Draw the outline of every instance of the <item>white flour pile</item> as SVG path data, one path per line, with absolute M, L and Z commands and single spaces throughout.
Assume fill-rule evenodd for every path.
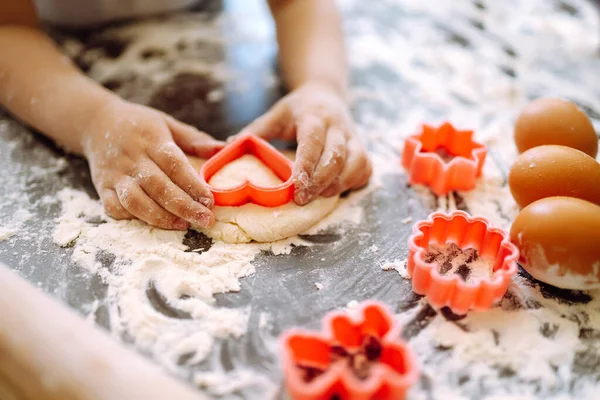
M 588 378 L 574 379 L 574 370 L 597 363 L 593 358 L 586 358 L 586 354 L 597 352 L 600 346 L 597 340 L 582 340 L 582 332 L 597 332 L 600 328 L 600 292 L 592 293 L 593 299 L 590 303 L 583 305 L 564 304 L 544 297 L 537 288 L 529 286 L 521 277 L 517 277 L 501 306 L 486 312 L 477 313 L 471 312 L 464 320 L 452 321 L 438 314 L 410 342 L 420 361 L 426 378 L 434 382 L 432 393 L 434 399 L 465 399 L 464 393 L 478 394 L 484 391 L 493 392 L 496 396 L 478 397 L 488 399 L 571 399 L 574 394 L 563 394 L 568 386 L 579 399 L 597 399 L 600 394 L 600 390 L 592 375 Z M 418 307 L 398 317 L 406 323 L 424 308 Z M 414 390 L 414 399 L 427 399 L 426 394 L 422 390 Z M 513 379 L 515 384 L 507 384 L 506 378 Z M 526 309 L 514 309 L 516 304 Z M 581 328 L 582 321 L 585 328 Z
M 73 246 L 73 260 L 90 272 L 99 274 L 108 285 L 108 304 L 111 310 L 110 325 L 113 333 L 131 338 L 136 345 L 150 354 L 173 373 L 185 373 L 179 362 L 184 357 L 186 366 L 196 364 L 204 360 L 211 350 L 215 338 L 238 337 L 246 332 L 247 308 L 237 309 L 215 307 L 213 295 L 220 293 L 240 291 L 240 279 L 255 272 L 252 262 L 261 251 L 270 251 L 275 254 L 289 253 L 294 245 L 310 245 L 297 237 L 274 243 L 227 244 L 217 241 L 205 252 L 187 251 L 188 247 L 182 244 L 185 233 L 152 228 L 138 221 L 115 221 L 105 216 L 100 202 L 89 198 L 84 192 L 67 188 L 57 193 L 63 209 L 54 234 L 54 242 L 61 246 Z M 370 189 L 365 189 L 341 202 L 335 211 L 307 232 L 314 234 L 332 225 L 338 225 L 344 222 L 357 223 L 362 217 L 362 209 L 356 204 Z M 177 311 L 177 315 L 169 317 L 158 311 L 149 298 L 147 291 L 154 288 L 167 306 Z M 107 253 L 117 257 L 110 270 L 101 263 L 100 258 Z M 198 381 L 205 383 L 200 373 Z

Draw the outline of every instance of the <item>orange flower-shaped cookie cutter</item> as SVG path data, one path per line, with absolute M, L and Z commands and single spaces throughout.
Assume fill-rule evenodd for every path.
M 297 329 L 290 330 L 281 337 L 282 359 L 286 384 L 290 396 L 296 400 L 328 400 L 337 395 L 339 399 L 357 399 L 400 400 L 404 399 L 407 391 L 418 379 L 419 374 L 416 360 L 412 352 L 400 337 L 401 329 L 387 308 L 381 303 L 371 301 L 362 303 L 358 310 L 360 317 L 356 320 L 342 312 L 332 312 L 323 319 L 323 334 Z M 373 360 L 366 376 L 358 377 L 353 369 L 356 361 L 355 354 L 361 348 L 365 349 L 366 358 Z M 305 374 L 311 368 L 321 373 L 312 375 L 308 381 Z M 364 344 L 366 339 L 374 340 L 366 346 Z
M 413 234 L 408 240 L 409 250 L 407 265 L 407 270 L 412 279 L 413 292 L 424 295 L 435 309 L 447 306 L 456 314 L 464 314 L 471 310 L 487 310 L 504 296 L 513 276 L 517 271 L 517 261 L 519 257 L 519 250 L 510 240 L 506 231 L 491 227 L 486 218 L 472 217 L 464 211 L 456 211 L 450 214 L 434 212 L 428 218 L 415 224 L 413 228 Z M 440 264 L 425 262 L 424 256 L 430 244 L 444 245 L 454 243 L 460 249 L 477 249 L 480 259 L 493 260 L 492 273 L 490 278 L 483 278 L 466 281 L 456 274 L 443 275 L 438 271 Z
M 477 178 L 481 175 L 487 151 L 487 147 L 472 140 L 473 131 L 455 129 L 452 124 L 446 122 L 437 128 L 424 124 L 421 132 L 406 139 L 402 159 L 402 164 L 408 173 L 410 184 L 424 184 L 429 186 L 436 195 L 443 195 L 453 190 L 470 190 L 475 187 Z M 453 157 L 448 161 L 444 161 L 436 151 L 441 149 Z
M 213 156 L 201 167 L 200 177 L 213 193 L 215 205 L 224 206 L 239 206 L 249 202 L 268 207 L 276 207 L 287 203 L 293 199 L 294 189 L 292 174 L 293 163 L 266 141 L 252 134 L 243 134 Z M 227 164 L 241 157 L 246 154 L 251 154 L 258 158 L 274 172 L 283 182 L 275 186 L 265 187 L 256 185 L 249 181 L 244 182 L 236 187 L 224 189 L 214 187 L 208 184 L 208 180 Z

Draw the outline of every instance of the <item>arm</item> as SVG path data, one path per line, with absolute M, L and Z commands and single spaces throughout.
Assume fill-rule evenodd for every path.
M 276 23 L 281 67 L 286 84 L 292 91 L 307 82 L 319 82 L 329 85 L 341 94 L 346 93 L 348 71 L 340 16 L 333 0 L 270 0 L 269 3 Z
M 0 5 L 0 103 L 21 120 L 45 134 L 70 151 L 86 156 L 89 162 L 93 181 L 108 215 L 120 219 L 138 218 L 157 226 L 168 229 L 186 229 L 189 223 L 204 227 L 213 224 L 214 216 L 209 209 L 213 205 L 212 194 L 202 183 L 182 151 L 207 157 L 214 153 L 221 145 L 206 135 L 155 110 L 124 101 L 81 73 L 72 63 L 37 26 L 38 22 L 32 0 L 1 0 Z
M 365 150 L 356 136 L 352 119 L 345 99 L 348 75 L 340 17 L 333 0 L 268 0 L 277 28 L 281 67 L 284 79 L 291 92 L 277 103 L 264 115 L 248 126 L 246 130 L 267 138 L 277 137 L 288 140 L 295 139 L 298 144 L 294 168 L 295 202 L 302 205 L 319 196 L 332 196 L 348 190 L 362 187 L 367 183 L 371 174 L 371 165 Z
M 3 56 L 0 60 L 0 103 L 23 121 L 50 137 L 60 145 L 75 153 L 82 155 L 84 151 L 83 146 L 84 130 L 97 111 L 116 99 L 116 95 L 106 90 L 79 72 L 69 59 L 58 51 L 51 39 L 34 27 L 26 26 L 10 25 L 0 27 L 0 46 L 3 50 Z

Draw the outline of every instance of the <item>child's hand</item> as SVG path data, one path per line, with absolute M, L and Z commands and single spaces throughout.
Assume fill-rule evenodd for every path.
M 93 182 L 102 200 L 107 214 L 117 219 L 128 219 L 137 218 L 160 228 L 184 230 L 191 224 L 202 227 L 209 227 L 215 222 L 211 209 L 214 203 L 212 194 L 201 181 L 183 152 L 207 158 L 222 148 L 222 143 L 199 131 L 151 108 L 126 102 L 119 99 L 111 103 L 98 114 L 86 129 L 83 146 L 90 165 Z
M 304 85 L 289 94 L 272 107 L 268 112 L 253 122 L 244 130 L 268 139 L 278 138 L 286 140 L 296 139 L 298 144 L 294 169 L 295 199 L 296 203 L 303 205 L 320 195 L 327 197 L 352 189 L 360 188 L 368 182 L 372 169 L 367 153 L 355 134 L 352 120 L 345 101 L 336 91 L 327 86 L 313 83 Z

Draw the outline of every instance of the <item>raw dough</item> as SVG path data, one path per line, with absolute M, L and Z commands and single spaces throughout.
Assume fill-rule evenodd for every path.
M 274 186 L 283 182 L 274 172 L 263 164 L 259 159 L 252 155 L 247 154 L 226 165 L 210 179 L 209 184 L 215 187 L 223 189 L 233 188 L 246 181 L 249 180 L 255 184 L 266 187 L 270 186 Z
M 215 206 L 213 210 L 217 221 L 211 229 L 200 229 L 200 231 L 215 239 L 230 243 L 247 243 L 251 241 L 264 242 L 271 242 L 297 235 L 307 230 L 330 213 L 338 203 L 339 195 L 328 198 L 321 197 L 304 206 L 299 206 L 293 202 L 274 208 L 264 207 L 249 203 L 239 207 L 225 207 Z M 227 188 L 234 187 L 248 179 L 257 184 L 264 185 L 275 185 L 282 182 L 272 171 L 257 158 L 251 155 L 245 155 L 230 163 L 220 170 L 210 179 L 209 184 L 218 187 Z M 198 171 L 205 160 L 195 159 L 189 159 Z M 293 159 L 293 153 L 285 155 Z

